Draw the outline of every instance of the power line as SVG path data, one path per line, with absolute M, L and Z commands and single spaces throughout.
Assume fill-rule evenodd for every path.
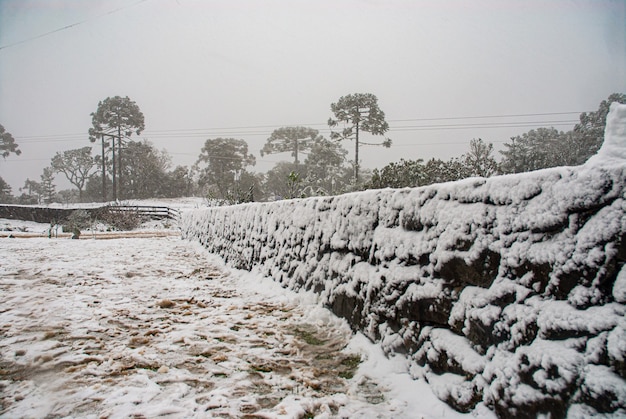
M 433 131 L 456 130 L 481 129 L 514 128 L 525 127 L 527 128 L 539 126 L 543 124 L 519 124 L 501 125 L 503 124 L 469 126 L 465 125 L 450 125 L 418 127 L 404 127 L 390 128 L 389 133 L 400 132 Z M 141 138 L 149 140 L 165 140 L 170 139 L 183 140 L 206 139 L 209 137 L 247 137 L 258 136 L 267 137 L 271 134 L 270 130 L 265 132 L 242 132 L 229 134 L 210 132 L 205 132 L 191 135 L 189 134 L 182 134 L 172 133 L 167 135 L 163 134 L 159 134 L 147 135 Z M 90 144 L 83 139 L 78 138 L 45 138 L 45 137 L 34 139 L 16 137 L 16 140 L 21 144 L 52 143 L 76 143 L 80 142 L 87 146 Z M 566 123 L 559 124 L 551 124 L 551 126 L 566 126 L 572 124 Z M 323 133 L 329 134 L 330 130 Z
M 264 134 L 266 131 L 259 132 L 258 129 L 262 129 L 269 128 L 274 129 L 278 126 L 282 127 L 285 126 L 327 126 L 327 123 L 310 123 L 306 124 L 286 124 L 241 126 L 231 127 L 202 128 L 190 129 L 168 130 L 148 130 L 143 133 L 147 135 L 149 134 L 156 135 L 176 133 L 189 133 L 190 137 L 195 131 L 199 134 L 203 134 L 216 131 L 221 133 L 226 130 L 241 130 L 243 134 L 257 135 Z M 580 114 L 587 111 L 572 111 L 568 112 L 555 112 L 537 113 L 515 114 L 472 116 L 449 117 L 427 118 L 395 119 L 388 120 L 389 123 L 398 122 L 430 121 L 447 120 L 481 119 L 498 118 L 515 118 L 528 117 L 547 116 Z M 522 123 L 531 124 L 539 124 L 555 122 L 562 123 L 575 123 L 580 122 L 577 120 L 569 120 L 565 121 L 522 121 L 516 123 L 520 124 Z M 476 126 L 498 124 L 497 122 L 485 122 L 480 124 L 475 124 Z M 434 125 L 429 127 L 446 127 L 449 125 Z M 499 124 L 513 124 L 514 122 L 503 122 Z M 424 128 L 424 126 L 417 126 L 414 128 Z M 462 124 L 451 124 L 451 126 L 462 125 Z M 401 125 L 399 128 L 408 128 Z M 251 132 L 243 130 L 256 130 Z M 463 124 L 469 126 L 472 124 Z
M 389 132 L 394 132 L 432 130 L 468 129 L 480 129 L 503 128 L 534 127 L 548 123 L 551 127 L 558 126 L 569 126 L 578 121 L 573 121 L 559 121 L 547 122 L 543 121 L 523 123 L 496 123 L 474 124 L 460 124 L 456 125 L 452 124 L 446 125 L 414 126 L 390 128 Z
M 7 159 L 3 159 L 2 162 L 17 163 L 35 161 L 50 161 L 50 158 L 33 158 L 29 159 L 15 158 L 11 158 Z M 213 155 L 213 154 L 208 157 L 220 160 L 239 160 L 239 158 L 232 157 L 219 155 Z M 282 160 L 264 159 L 255 159 L 255 162 L 276 163 L 280 162 Z M 196 153 L 167 153 L 170 155 L 177 155 L 192 156 L 196 157 L 199 155 Z
M 503 118 L 516 117 L 544 116 L 559 115 L 580 114 L 588 111 L 572 111 L 570 112 L 557 112 L 539 113 L 517 114 L 494 115 L 484 116 L 474 116 L 452 117 L 426 118 L 403 119 L 393 120 L 395 122 L 422 121 L 450 120 L 471 119 Z M 391 122 L 392 120 L 388 121 Z
M 578 122 L 579 121 L 570 119 L 568 120 L 552 120 L 530 121 L 522 121 L 494 122 L 472 123 L 446 124 L 419 125 L 412 125 L 400 126 L 400 128 L 433 128 L 453 126 L 467 126 L 467 127 L 499 125 L 520 124 L 530 124 L 543 123 L 547 124 L 558 123 L 567 123 L 569 124 Z
M 38 161 L 48 161 L 52 160 L 50 158 L 28 159 L 20 159 L 22 158 L 14 159 L 8 158 L 2 160 L 3 164 L 5 162 L 19 162 Z
M 440 142 L 418 143 L 393 143 L 391 147 L 406 147 L 427 146 L 450 145 L 468 145 L 468 141 L 458 141 L 454 142 Z M 502 144 L 508 142 L 500 139 L 495 141 L 490 141 L 488 142 L 493 143 Z
M 309 126 L 321 126 L 319 125 L 327 126 L 327 123 L 310 123 L 308 124 L 301 124 L 271 125 L 242 126 L 236 127 L 226 127 L 204 128 L 183 129 L 171 130 L 164 130 L 148 131 L 151 132 L 161 132 L 165 133 L 170 132 L 180 132 L 195 131 L 218 130 L 227 130 L 240 129 L 242 130 L 247 129 L 270 128 L 274 129 L 278 126 L 283 127 Z
M 143 132 L 143 137 L 156 139 L 173 138 L 195 138 L 217 136 L 269 136 L 277 126 L 296 126 L 298 124 L 278 125 L 235 126 L 229 127 L 184 129 L 149 130 Z M 476 123 L 461 123 L 414 125 L 402 125 L 390 127 L 390 132 L 400 132 L 430 130 L 475 129 L 510 128 L 530 127 L 546 125 L 555 126 L 564 126 L 578 123 L 576 119 L 558 120 L 509 121 L 499 121 Z M 553 112 L 546 113 L 476 116 L 446 117 L 438 118 L 419 118 L 392 120 L 388 122 L 409 122 L 477 119 L 549 116 L 574 114 L 579 112 Z M 31 143 L 50 142 L 64 142 L 83 141 L 87 139 L 85 133 L 35 135 L 15 138 L 21 142 Z M 299 124 L 303 126 L 314 126 L 327 125 L 320 123 L 312 124 Z M 325 133 L 330 133 L 330 129 L 320 130 Z
M 149 0 L 139 0 L 134 3 L 124 6 L 118 8 L 105 13 L 70 24 L 39 35 L 35 36 L 11 43 L 6 45 L 0 46 L 0 50 L 8 48 L 29 42 L 51 35 L 55 33 L 63 31 L 83 24 L 91 20 L 100 18 L 109 15 L 113 14 L 122 10 Z

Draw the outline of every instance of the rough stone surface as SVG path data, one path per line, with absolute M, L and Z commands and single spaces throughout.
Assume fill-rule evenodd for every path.
M 0 205 L 0 218 L 24 220 L 42 223 L 63 222 L 67 220 L 74 211 L 73 209 L 27 206 L 5 205 Z M 94 212 L 100 209 L 84 209 L 88 212 Z
M 369 191 L 341 196 L 207 209 L 184 213 L 181 222 L 183 237 L 196 240 L 238 268 L 255 269 L 294 290 L 310 290 L 318 294 L 322 303 L 389 352 L 405 352 L 414 363 L 413 376 L 426 379 L 439 397 L 461 411 L 469 411 L 479 402 L 484 402 L 502 417 L 535 417 L 543 413 L 555 418 L 593 413 L 626 414 L 625 380 L 626 340 L 625 301 L 626 161 L 611 157 L 607 162 L 597 157 L 584 166 L 555 168 L 517 175 L 474 179 L 413 189 Z M 610 127 L 609 147 L 626 146 L 626 105 L 608 119 L 621 127 Z

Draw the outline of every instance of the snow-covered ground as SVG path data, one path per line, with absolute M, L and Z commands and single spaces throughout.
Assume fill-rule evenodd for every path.
M 100 222 L 96 223 L 89 228 L 81 230 L 80 239 L 132 237 L 150 237 L 179 236 L 179 232 L 175 227 L 173 221 L 167 220 L 148 220 L 141 224 L 137 229 L 130 231 L 123 231 L 111 230 L 110 226 Z M 59 224 L 54 225 L 29 221 L 6 219 L 0 218 L 0 238 L 32 238 L 36 237 L 47 238 L 71 238 L 73 233 L 63 231 L 63 226 Z
M 7 233 L 4 235 L 8 235 L 18 233 L 29 233 L 32 235 L 48 236 L 46 235 L 50 228 L 50 224 L 45 224 L 29 221 L 18 220 L 4 219 L 0 219 L 0 233 Z
M 318 305 L 313 294 L 294 293 L 284 289 L 270 279 L 229 268 L 198 245 L 172 237 L 155 238 L 127 238 L 109 240 L 27 239 L 0 238 L 0 418 L 70 417 L 74 418 L 229 417 L 283 418 L 312 417 L 449 418 L 468 416 L 454 411 L 434 396 L 426 383 L 409 378 L 406 358 L 399 356 L 390 359 L 360 334 L 353 335 L 346 323 Z M 481 405 L 471 416 L 483 417 L 493 415 Z

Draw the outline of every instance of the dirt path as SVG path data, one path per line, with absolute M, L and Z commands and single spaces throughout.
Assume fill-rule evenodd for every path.
M 267 418 L 280 417 L 347 417 L 368 412 L 377 417 L 397 417 L 396 409 L 374 382 L 350 380 L 360 361 L 359 355 L 344 350 L 351 333 L 345 324 L 324 311 L 300 305 L 283 293 L 250 289 L 251 279 L 211 264 L 206 253 L 194 245 L 172 237 L 166 238 L 107 240 L 0 240 L 0 417 L 180 418 L 199 417 Z

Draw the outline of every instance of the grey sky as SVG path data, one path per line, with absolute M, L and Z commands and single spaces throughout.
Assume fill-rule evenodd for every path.
M 578 114 L 476 119 L 428 119 L 592 111 L 612 93 L 626 90 L 626 1 L 521 1 L 498 0 L 460 1 L 318 0 L 314 1 L 204 0 L 0 0 L 0 111 L 0 122 L 17 140 L 23 155 L 0 160 L 0 174 L 12 187 L 15 195 L 27 178 L 37 180 L 55 152 L 90 145 L 86 134 L 98 102 L 112 95 L 129 96 L 143 111 L 147 125 L 142 137 L 171 152 L 174 164 L 193 165 L 205 140 L 219 136 L 246 139 L 258 162 L 255 171 L 265 172 L 279 160 L 291 160 L 288 155 L 259 156 L 258 152 L 273 129 L 288 125 L 309 125 L 326 134 L 331 103 L 350 93 L 375 93 L 391 127 L 388 135 L 394 142 L 392 148 L 367 147 L 362 154 L 362 167 L 377 168 L 401 158 L 449 158 L 466 152 L 471 138 L 481 138 L 498 148 L 511 137 L 541 125 L 571 130 Z M 493 122 L 526 126 L 493 128 Z M 344 144 L 353 159 L 353 143 Z M 477 124 L 460 130 L 458 124 Z

